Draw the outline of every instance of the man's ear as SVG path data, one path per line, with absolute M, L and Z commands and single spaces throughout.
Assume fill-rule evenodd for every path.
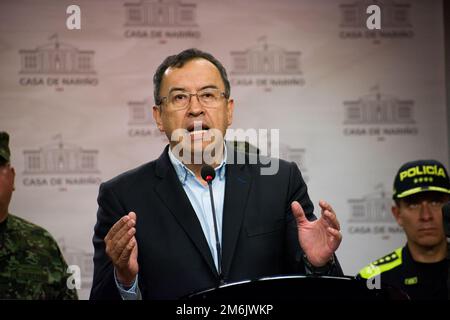
M 11 171 L 13 178 L 13 192 L 15 189 L 15 175 L 16 175 L 14 167 L 11 167 Z
M 164 128 L 161 117 L 161 113 L 162 111 L 160 106 L 153 105 L 153 117 L 160 132 L 164 132 Z
M 402 218 L 401 216 L 400 209 L 397 205 L 393 205 L 391 208 L 391 211 L 394 217 L 398 224 L 398 225 L 403 226 Z
M 228 127 L 231 126 L 233 119 L 234 105 L 234 101 L 233 99 L 229 99 L 227 103 L 227 123 Z

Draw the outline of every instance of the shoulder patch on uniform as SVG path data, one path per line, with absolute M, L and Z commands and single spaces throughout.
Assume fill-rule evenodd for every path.
M 382 273 L 392 269 L 402 264 L 402 248 L 399 248 L 394 251 L 377 260 L 360 270 L 359 276 L 365 279 L 369 279 Z

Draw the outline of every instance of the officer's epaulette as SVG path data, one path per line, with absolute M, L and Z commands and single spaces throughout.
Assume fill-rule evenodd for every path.
M 402 248 L 399 248 L 394 251 L 377 260 L 360 270 L 359 276 L 365 279 L 368 279 L 387 271 L 392 269 L 402 264 Z

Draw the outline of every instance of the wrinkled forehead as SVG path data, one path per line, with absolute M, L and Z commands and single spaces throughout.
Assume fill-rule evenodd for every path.
M 161 92 L 167 91 L 173 88 L 178 88 L 187 90 L 198 89 L 207 86 L 215 86 L 221 89 L 225 88 L 221 77 L 220 72 L 216 66 L 211 62 L 202 58 L 196 58 L 186 62 L 181 66 L 174 66 L 166 69 L 163 75 L 161 86 Z

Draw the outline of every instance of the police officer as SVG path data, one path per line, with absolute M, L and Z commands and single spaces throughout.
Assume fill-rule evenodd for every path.
M 15 170 L 10 163 L 9 135 L 5 132 L 0 132 L 0 299 L 77 299 L 76 289 L 69 289 L 66 283 L 68 278 L 67 265 L 58 247 L 56 242 L 46 230 L 23 219 L 9 213 L 8 209 L 14 187 Z
M 370 264 L 361 270 L 357 278 L 376 280 L 372 277 L 379 276 L 381 285 L 386 284 L 402 289 L 411 299 L 448 299 L 450 295 L 448 282 L 450 266 L 447 239 L 444 231 L 442 209 L 443 205 L 450 200 L 450 183 L 447 171 L 440 162 L 433 160 L 419 160 L 406 163 L 400 168 L 395 178 L 393 197 L 395 204 L 392 208 L 392 212 L 398 224 L 403 228 L 407 238 L 407 243 L 404 247 L 399 248 Z

